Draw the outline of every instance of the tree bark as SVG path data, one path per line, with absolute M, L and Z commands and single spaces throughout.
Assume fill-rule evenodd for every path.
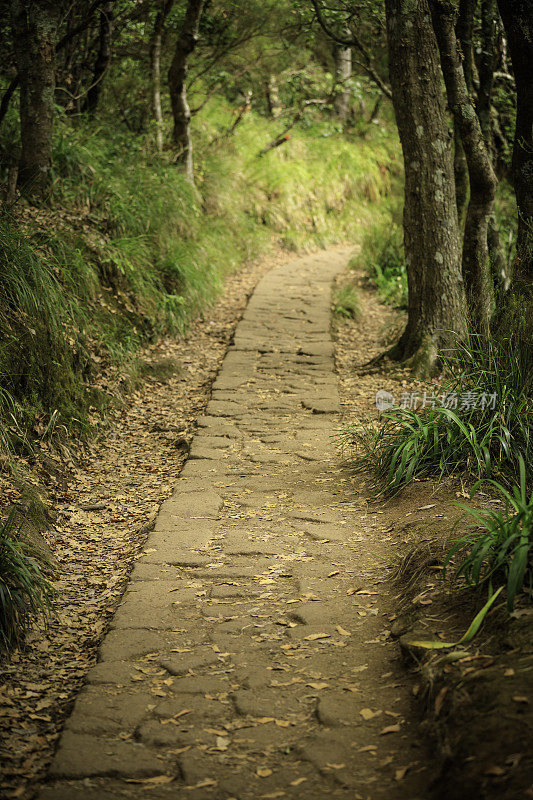
M 430 0 L 430 4 L 434 28 L 440 52 L 442 69 L 447 92 L 448 102 L 461 136 L 468 167 L 470 186 L 470 198 L 466 215 L 462 262 L 463 277 L 465 282 L 468 312 L 474 332 L 488 334 L 492 308 L 492 286 L 489 268 L 489 256 L 487 239 L 489 222 L 492 213 L 497 182 L 490 157 L 476 112 L 471 102 L 463 67 L 460 59 L 454 25 L 454 6 L 447 0 Z
M 409 294 L 407 326 L 398 344 L 389 355 L 400 360 L 409 359 L 418 374 L 429 374 L 438 365 L 440 348 L 465 334 L 465 304 L 460 265 L 460 251 L 451 144 L 442 89 L 437 45 L 432 27 L 427 0 L 386 0 L 386 9 L 390 75 L 395 113 L 403 152 L 405 172 L 404 243 Z
M 111 59 L 111 43 L 113 24 L 113 0 L 108 0 L 102 7 L 100 11 L 99 30 L 99 40 L 98 51 L 94 65 L 93 70 L 92 84 L 87 93 L 87 97 L 85 107 L 91 117 L 94 115 L 100 98 L 103 80 Z
M 156 128 L 156 146 L 159 153 L 163 152 L 163 119 L 161 101 L 160 68 L 162 40 L 165 22 L 173 4 L 173 0 L 166 0 L 161 10 L 157 12 L 151 41 L 150 50 L 151 83 L 152 93 L 152 107 Z
M 348 115 L 351 92 L 347 84 L 351 76 L 352 70 L 352 58 L 351 49 L 335 43 L 334 51 L 335 67 L 335 82 L 336 90 L 333 103 L 336 114 L 339 120 L 344 123 Z
M 517 252 L 511 279 L 511 291 L 530 295 L 533 291 L 533 83 L 531 70 L 533 62 L 533 8 L 530 0 L 497 0 L 505 30 L 516 82 L 517 96 L 517 112 L 512 164 L 512 174 L 518 209 Z
M 20 112 L 21 154 L 18 173 L 18 185 L 22 193 L 34 200 L 42 199 L 49 187 L 52 158 L 52 144 L 55 80 L 55 49 L 59 12 L 58 4 L 52 0 L 11 0 L 11 15 L 15 55 L 20 85 Z
M 473 41 L 474 16 L 478 0 L 459 0 L 456 28 L 456 36 L 460 45 L 464 72 L 469 92 L 471 92 L 473 83 L 474 60 Z M 454 120 L 454 167 L 457 207 L 460 231 L 464 231 L 470 191 L 468 169 L 466 158 L 460 132 L 457 124 Z
M 467 161 L 458 124 L 454 121 L 453 125 L 454 129 L 454 171 L 456 198 L 456 203 L 459 227 L 460 233 L 464 232 L 466 217 L 470 194 L 470 186 Z
M 182 165 L 186 176 L 189 181 L 194 182 L 193 159 L 193 152 L 190 128 L 191 113 L 187 99 L 186 84 L 189 58 L 196 46 L 200 19 L 204 4 L 204 0 L 188 0 L 183 26 L 177 38 L 174 55 L 168 74 L 169 85 L 174 124 L 173 129 L 173 141 L 177 151 L 177 162 Z
M 493 133 L 492 116 L 492 99 L 494 83 L 494 74 L 498 59 L 498 49 L 497 45 L 499 22 L 499 15 L 496 0 L 481 0 L 481 43 L 478 72 L 479 78 L 479 85 L 477 93 L 476 109 L 483 135 L 493 166 L 496 172 L 496 160 Z M 498 290 L 498 295 L 503 296 L 508 281 L 506 271 L 505 257 L 500 239 L 499 229 L 493 212 L 489 218 L 487 242 L 488 246 L 490 270 L 494 285 Z
M 494 73 L 497 61 L 497 54 L 496 41 L 498 22 L 498 13 L 496 0 L 481 0 L 481 49 L 478 72 L 479 76 L 479 84 L 477 95 L 476 111 L 480 122 L 482 133 L 491 153 L 493 149 L 492 140 L 491 107 L 494 79 Z

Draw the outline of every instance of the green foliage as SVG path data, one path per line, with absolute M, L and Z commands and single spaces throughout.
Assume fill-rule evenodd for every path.
M 382 129 L 373 130 L 373 137 L 354 146 L 326 120 L 310 119 L 293 131 L 289 142 L 258 159 L 257 154 L 286 124 L 249 113 L 231 136 L 226 133 L 235 120 L 234 108 L 222 99 L 213 100 L 195 124 L 196 188 L 187 183 L 170 155 L 154 153 L 151 135 L 138 136 L 114 124 L 59 119 L 55 130 L 53 187 L 49 209 L 18 219 L 5 213 L 0 220 L 0 256 L 4 278 L 0 290 L 0 386 L 0 419 L 5 443 L 23 453 L 29 450 L 34 433 L 47 429 L 52 417 L 54 432 L 87 431 L 91 410 L 104 408 L 111 400 L 105 391 L 93 389 L 95 376 L 106 368 L 123 378 L 135 374 L 137 354 L 142 344 L 166 333 L 180 334 L 194 316 L 204 313 L 221 289 L 225 276 L 277 243 L 291 250 L 345 240 L 355 233 L 370 201 L 377 201 L 390 190 L 389 164 L 394 164 L 398 146 Z
M 359 295 L 356 288 L 350 283 L 339 288 L 335 293 L 333 304 L 334 313 L 339 316 L 354 319 L 360 318 L 362 312 Z
M 470 531 L 456 542 L 450 550 L 446 559 L 447 566 L 454 557 L 459 555 L 462 559 L 456 568 L 456 576 L 462 576 L 470 586 L 477 586 L 506 576 L 508 609 L 512 611 L 516 597 L 522 590 L 526 583 L 530 590 L 533 586 L 533 493 L 528 496 L 526 484 L 526 465 L 521 457 L 520 462 L 520 484 L 512 486 L 512 493 L 496 481 L 489 481 L 505 505 L 505 511 L 493 510 L 483 512 L 464 505 L 460 506 L 472 520 L 468 525 Z M 473 493 L 479 484 L 475 485 Z
M 434 391 L 440 395 L 459 395 L 472 391 L 478 398 L 494 396 L 494 401 L 469 407 L 453 409 L 439 406 L 418 411 L 400 407 L 385 411 L 379 426 L 369 425 L 344 431 L 344 439 L 362 445 L 364 462 L 370 464 L 376 476 L 379 491 L 395 494 L 415 478 L 442 477 L 457 474 L 468 474 L 478 477 L 495 477 L 507 484 L 513 483 L 520 464 L 524 463 L 527 482 L 531 482 L 533 471 L 533 407 L 531 403 L 531 391 L 533 371 L 533 355 L 527 342 L 515 333 L 496 336 L 488 342 L 475 335 L 445 356 L 449 376 L 447 383 Z
M 400 198 L 399 192 L 393 192 L 385 202 L 381 204 L 379 212 L 374 215 L 363 232 L 360 252 L 354 259 L 353 266 L 364 271 L 372 283 L 377 289 L 380 297 L 385 303 L 404 308 L 407 304 L 407 279 L 403 248 L 403 235 Z
M 15 522 L 15 511 L 7 520 L 0 525 L 0 650 L 6 650 L 20 643 L 23 639 L 35 617 L 49 618 L 52 611 L 52 602 L 56 591 L 43 574 L 43 567 L 47 562 L 41 551 L 23 537 Z

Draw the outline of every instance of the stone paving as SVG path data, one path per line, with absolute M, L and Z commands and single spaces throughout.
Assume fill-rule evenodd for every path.
M 360 512 L 352 484 L 346 479 L 332 438 L 339 420 L 339 404 L 330 333 L 330 285 L 335 274 L 346 266 L 350 252 L 340 250 L 299 259 L 274 270 L 261 280 L 237 329 L 173 496 L 163 505 L 92 670 L 66 724 L 40 800 L 106 800 L 125 798 L 212 800 L 357 798 L 423 798 L 425 785 L 424 756 L 410 708 L 410 687 L 387 631 L 388 600 L 383 584 L 388 546 L 377 514 Z

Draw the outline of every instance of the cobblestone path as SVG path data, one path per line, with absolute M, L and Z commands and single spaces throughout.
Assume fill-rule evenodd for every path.
M 92 670 L 67 723 L 40 800 L 114 800 L 118 798 L 214 800 L 357 798 L 425 798 L 424 748 L 420 745 L 410 709 L 410 687 L 386 628 L 390 604 L 383 582 L 390 541 L 380 527 L 378 514 L 361 512 L 354 489 L 340 465 L 332 436 L 338 423 L 339 405 L 330 334 L 330 283 L 350 254 L 338 251 L 302 258 L 274 270 L 261 280 L 239 325 L 173 496 L 163 506 L 100 651 L 100 661 Z

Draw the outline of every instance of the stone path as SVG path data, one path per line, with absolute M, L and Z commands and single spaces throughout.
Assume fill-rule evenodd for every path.
M 134 798 L 209 800 L 356 798 L 424 798 L 424 752 L 410 723 L 409 686 L 386 630 L 389 607 L 383 583 L 388 546 L 377 515 L 357 512 L 353 490 L 339 464 L 332 436 L 338 423 L 339 406 L 330 333 L 330 285 L 334 275 L 346 265 L 349 252 L 338 251 L 302 258 L 272 271 L 260 282 L 237 329 L 174 495 L 164 504 L 100 651 L 100 661 L 92 670 L 67 723 L 40 800 L 108 800 Z

